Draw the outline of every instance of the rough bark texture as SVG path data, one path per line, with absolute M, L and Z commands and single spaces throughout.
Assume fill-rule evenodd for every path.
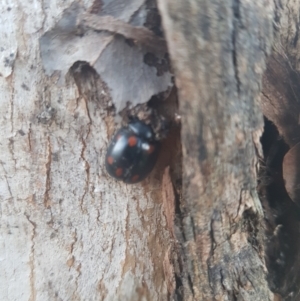
M 80 10 L 93 14 L 105 3 L 106 7 L 101 20 L 85 19 L 86 26 L 106 31 L 97 34 L 93 31 L 84 37 L 93 42 L 94 51 L 91 59 L 80 49 L 82 33 L 73 30 L 65 20 L 74 21 L 68 10 L 75 1 L 57 1 L 0 2 L 1 21 L 0 26 L 0 136 L 0 296 L 1 300 L 212 300 L 274 300 L 269 286 L 286 300 L 296 300 L 299 293 L 298 258 L 300 253 L 298 245 L 284 254 L 289 259 L 282 265 L 277 264 L 284 244 L 299 240 L 299 218 L 289 213 L 299 209 L 290 205 L 288 213 L 281 221 L 270 219 L 270 244 L 268 249 L 269 287 L 266 278 L 263 220 L 263 212 L 256 188 L 257 183 L 258 159 L 262 154 L 260 139 L 263 128 L 263 119 L 259 107 L 262 76 L 272 41 L 273 24 L 277 32 L 275 47 L 264 80 L 262 107 L 268 118 L 273 121 L 289 146 L 299 141 L 299 106 L 288 101 L 297 88 L 299 57 L 298 45 L 299 5 L 297 1 L 257 1 L 237 0 L 227 1 L 158 0 L 176 78 L 182 119 L 183 179 L 181 183 L 181 144 L 177 128 L 173 129 L 165 142 L 156 168 L 149 178 L 137 185 L 127 185 L 113 180 L 105 173 L 103 161 L 107 145 L 115 129 L 115 121 L 112 115 L 113 95 L 142 95 L 145 100 L 153 92 L 138 90 L 141 82 L 135 81 L 135 88 L 119 84 L 115 77 L 119 62 L 129 65 L 119 52 L 111 73 L 99 62 L 99 70 L 113 81 L 113 92 L 91 67 L 77 62 L 67 74 L 66 79 L 58 85 L 58 69 L 64 75 L 73 63 L 68 51 L 79 56 L 76 60 L 97 61 L 99 51 L 95 39 L 107 37 L 107 43 L 114 39 L 107 32 L 117 33 L 115 42 L 122 43 L 136 31 L 143 36 L 136 45 L 157 39 L 140 25 L 143 15 L 136 10 L 147 2 L 140 0 L 80 1 Z M 63 56 L 59 56 L 60 47 L 55 47 L 54 62 L 47 57 L 48 48 L 56 37 L 60 41 L 65 32 L 61 28 L 72 33 L 63 44 Z M 159 69 L 144 71 L 143 87 L 147 87 L 147 75 L 156 76 Z M 166 60 L 159 61 L 162 74 L 169 69 Z M 40 44 L 38 39 L 50 33 L 49 44 Z M 138 49 L 125 44 L 134 59 Z M 294 79 L 290 89 L 279 83 L 284 79 L 289 83 Z M 163 91 L 152 84 L 150 91 Z M 113 18 L 106 16 L 107 11 L 114 11 Z M 272 106 L 287 109 L 274 112 Z M 122 27 L 130 19 L 134 24 Z M 61 19 L 64 11 L 68 19 Z M 140 62 L 145 57 L 139 52 Z M 125 10 L 128 3 L 130 14 Z
M 19 300 L 166 300 L 168 295 L 163 265 L 170 245 L 169 240 L 170 236 L 162 206 L 162 190 L 161 181 L 163 173 L 162 163 L 143 184 L 129 186 L 115 181 L 106 174 L 103 161 L 108 142 L 113 132 L 114 122 L 109 110 L 110 92 L 91 68 L 83 68 L 74 78 L 71 72 L 67 77 L 67 83 L 61 86 L 57 85 L 57 73 L 49 77 L 45 75 L 40 55 L 39 38 L 57 23 L 63 12 L 74 1 L 0 1 L 1 20 L 0 29 L 1 43 L 0 58 L 0 124 L 1 132 L 0 155 L 0 222 L 0 300 Z M 83 1 L 86 9 L 91 7 L 94 1 Z M 163 164 L 168 164 L 169 159 L 165 159 Z M 167 149 L 165 157 L 170 158 Z
M 173 64 L 179 96 L 180 111 L 182 118 L 183 171 L 183 191 L 180 217 L 176 224 L 178 236 L 183 255 L 182 270 L 183 282 L 176 292 L 177 297 L 181 296 L 183 300 L 273 300 L 266 279 L 263 240 L 263 213 L 261 204 L 256 191 L 258 164 L 257 156 L 261 155 L 260 138 L 263 128 L 263 120 L 258 101 L 261 88 L 261 81 L 265 66 L 266 56 L 271 49 L 273 26 L 273 3 L 269 1 L 188 1 L 158 0 L 159 6 L 162 15 L 165 32 Z

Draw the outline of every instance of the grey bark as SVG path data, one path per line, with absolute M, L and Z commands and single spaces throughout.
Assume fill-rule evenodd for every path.
M 0 299 L 8 301 L 43 300 L 166 300 L 168 295 L 163 266 L 169 247 L 170 236 L 162 206 L 162 188 L 161 183 L 164 167 L 155 170 L 149 178 L 141 184 L 130 186 L 116 181 L 105 174 L 104 159 L 107 146 L 116 127 L 112 111 L 112 92 L 91 67 L 77 63 L 69 70 L 77 60 L 91 59 L 95 61 L 105 46 L 99 47 L 104 34 L 108 43 L 114 36 L 90 31 L 85 34 L 74 32 L 75 22 L 72 8 L 75 1 L 64 1 L 0 1 L 1 20 L 0 25 L 1 46 L 0 55 L 0 126 L 1 130 L 0 157 L 0 280 Z M 141 6 L 145 1 L 128 1 L 133 7 L 121 6 L 122 20 L 127 20 L 136 9 L 134 5 Z M 81 10 L 90 11 L 94 1 L 81 1 Z M 148 76 L 155 74 L 156 69 L 143 72 Z M 45 34 L 48 38 L 48 49 L 41 41 L 45 41 Z M 150 93 L 152 88 L 137 92 Z M 120 82 L 117 88 L 124 89 Z M 114 12 L 121 12 L 112 7 Z

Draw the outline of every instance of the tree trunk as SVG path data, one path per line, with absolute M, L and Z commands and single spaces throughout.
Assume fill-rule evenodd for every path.
M 183 300 L 273 300 L 266 279 L 263 242 L 263 210 L 256 191 L 258 166 L 257 155 L 262 155 L 259 139 L 263 130 L 263 119 L 258 100 L 261 87 L 261 79 L 265 68 L 266 54 L 270 51 L 272 40 L 273 5 L 267 1 L 250 2 L 246 1 L 200 1 L 196 4 L 192 1 L 175 1 L 159 0 L 164 23 L 165 31 L 172 59 L 179 96 L 180 110 L 182 118 L 183 172 L 183 192 L 180 217 L 177 225 L 181 228 L 182 234 L 180 241 L 184 257 L 183 272 L 188 281 L 183 287 Z
M 166 45 L 162 35 L 155 2 L 149 0 L 99 1 L 88 0 L 81 4 L 70 1 L 1 3 L 0 93 L 1 108 L 0 121 L 1 127 L 0 244 L 0 300 L 276 300 L 297 300 L 300 275 L 291 273 L 291 262 L 279 270 L 274 264 L 284 242 L 274 234 L 280 223 L 274 219 L 270 225 L 264 221 L 274 210 L 270 204 L 269 185 L 257 190 L 258 173 L 261 173 L 259 161 L 264 156 L 260 140 L 264 127 L 262 111 L 279 129 L 279 134 L 289 143 L 293 138 L 285 124 L 279 122 L 286 111 L 273 115 L 270 106 L 280 104 L 275 77 L 288 80 L 293 75 L 280 73 L 280 67 L 272 69 L 272 59 L 285 60 L 271 49 L 275 24 L 275 46 L 282 45 L 283 53 L 294 59 L 287 61 L 296 73 L 298 69 L 298 36 L 299 4 L 291 1 L 223 1 L 157 0 L 172 65 L 171 69 L 165 55 Z M 175 125 L 164 142 L 156 167 L 147 179 L 138 184 L 128 185 L 110 178 L 105 171 L 104 158 L 108 144 L 114 132 L 120 125 L 118 113 L 124 113 L 130 100 L 132 106 L 146 103 L 154 94 L 164 98 L 163 109 L 170 118 L 176 108 L 176 90 L 172 89 L 170 69 L 174 72 L 181 118 L 181 134 Z M 292 259 L 297 259 L 298 247 L 296 243 Z M 296 217 L 292 225 L 299 226 Z M 276 244 L 275 253 L 269 251 Z M 296 240 L 298 232 L 292 233 Z M 264 86 L 262 99 L 262 78 Z

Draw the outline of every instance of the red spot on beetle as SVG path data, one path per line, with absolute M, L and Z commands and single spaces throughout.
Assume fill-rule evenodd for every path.
M 115 172 L 116 176 L 118 177 L 122 176 L 123 172 L 123 169 L 121 168 L 117 168 Z
M 130 147 L 134 147 L 137 143 L 137 138 L 134 136 L 130 136 L 128 139 L 128 144 Z
M 114 161 L 113 157 L 109 156 L 107 159 L 108 164 L 112 165 Z
M 134 182 L 138 181 L 139 177 L 139 175 L 134 175 L 131 179 L 132 182 Z

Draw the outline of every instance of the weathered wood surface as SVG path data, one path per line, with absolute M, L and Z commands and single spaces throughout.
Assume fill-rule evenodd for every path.
M 258 100 L 260 96 L 262 76 L 265 69 L 266 57 L 271 48 L 273 27 L 273 3 L 269 1 L 186 1 L 158 0 L 176 78 L 182 123 L 183 167 L 183 193 L 181 207 L 181 216 L 177 224 L 183 255 L 182 274 L 190 281 L 183 282 L 182 294 L 184 300 L 272 300 L 272 294 L 267 285 L 263 241 L 263 212 L 256 190 L 257 183 L 258 157 L 261 152 L 259 139 L 263 129 L 263 120 Z

